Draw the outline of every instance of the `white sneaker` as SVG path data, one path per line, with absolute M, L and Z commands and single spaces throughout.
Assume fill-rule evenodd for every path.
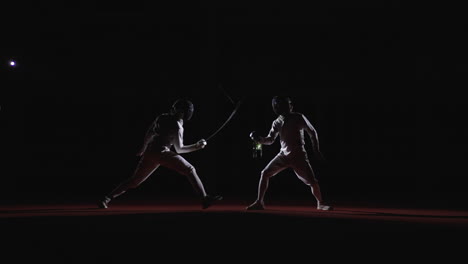
M 106 196 L 105 196 L 102 200 L 98 201 L 98 207 L 102 209 L 106 209 L 108 208 L 108 204 L 111 200 L 111 198 L 110 198 Z
M 333 207 L 329 205 L 322 204 L 317 206 L 317 210 L 320 210 L 329 211 L 333 210 Z

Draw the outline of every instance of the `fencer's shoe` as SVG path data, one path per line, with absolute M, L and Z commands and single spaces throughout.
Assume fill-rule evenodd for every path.
M 215 201 L 219 201 L 223 199 L 223 197 L 221 196 L 216 196 L 206 195 L 202 200 L 202 208 L 205 209 L 206 209 L 212 205 Z
M 104 199 L 100 200 L 98 203 L 98 207 L 102 209 L 107 209 L 108 207 L 108 205 L 111 200 L 111 198 L 110 198 L 106 196 L 105 195 Z
M 247 207 L 246 206 L 246 210 L 263 210 L 265 209 L 263 203 L 257 201 L 253 203 Z
M 329 205 L 321 203 L 322 204 L 317 205 L 317 210 L 330 211 L 334 210 L 333 209 L 333 207 Z

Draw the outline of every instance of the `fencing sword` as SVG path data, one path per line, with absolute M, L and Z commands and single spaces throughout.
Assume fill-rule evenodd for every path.
M 231 114 L 230 115 L 222 125 L 214 132 L 208 137 L 207 137 L 206 141 L 210 140 L 212 138 L 226 126 L 236 113 L 238 110 L 242 102 L 242 100 L 239 100 L 236 104 L 232 99 L 222 87 L 220 84 L 219 87 L 223 91 L 225 95 L 231 102 L 235 107 Z

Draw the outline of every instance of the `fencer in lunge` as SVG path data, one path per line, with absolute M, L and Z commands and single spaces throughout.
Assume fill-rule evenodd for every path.
M 149 177 L 160 165 L 176 171 L 181 174 L 187 177 L 198 195 L 200 195 L 202 208 L 206 209 L 214 202 L 222 199 L 222 196 L 213 196 L 206 193 L 204 186 L 197 173 L 195 168 L 179 154 L 196 151 L 204 148 L 208 144 L 203 138 L 194 144 L 189 145 L 185 145 L 183 140 L 184 130 L 184 122 L 190 120 L 194 111 L 194 107 L 191 101 L 184 99 L 179 99 L 173 104 L 169 113 L 164 113 L 158 116 L 147 131 L 144 140 L 142 148 L 137 154 L 141 158 L 132 176 L 121 182 L 118 186 L 97 203 L 100 208 L 108 208 L 109 204 L 112 200 L 126 192 L 128 189 L 137 187 Z M 175 152 L 172 149 L 174 146 Z
M 316 200 L 318 210 L 333 210 L 332 206 L 328 205 L 323 201 L 320 187 L 309 161 L 307 153 L 305 148 L 304 131 L 308 134 L 311 140 L 314 154 L 321 159 L 323 157 L 320 151 L 317 131 L 303 114 L 296 112 L 292 112 L 293 108 L 292 103 L 289 97 L 275 96 L 272 101 L 272 105 L 273 111 L 279 116 L 273 121 L 271 129 L 266 137 L 256 135 L 255 131 L 250 134 L 251 139 L 263 145 L 270 145 L 274 143 L 278 135 L 280 136 L 280 143 L 281 147 L 280 151 L 269 163 L 262 171 L 258 187 L 258 193 L 256 201 L 246 208 L 248 210 L 262 210 L 265 208 L 264 203 L 264 199 L 268 186 L 270 178 L 287 168 L 292 168 L 299 179 L 311 188 L 312 193 Z

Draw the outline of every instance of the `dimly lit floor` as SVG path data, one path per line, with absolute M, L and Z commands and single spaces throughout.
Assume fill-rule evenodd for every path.
M 336 204 L 334 211 L 325 212 L 316 210 L 313 205 L 302 202 L 287 202 L 280 204 L 270 204 L 265 211 L 244 211 L 245 203 L 241 201 L 222 201 L 206 210 L 201 210 L 199 205 L 192 201 L 179 201 L 170 203 L 130 200 L 115 201 L 108 209 L 97 209 L 93 203 L 73 204 L 41 204 L 1 205 L 0 210 L 0 220 L 1 232 L 16 237 L 28 238 L 54 236 L 85 236 L 89 238 L 103 239 L 107 237 L 131 236 L 148 237 L 155 241 L 197 239 L 230 240 L 235 239 L 268 239 L 279 240 L 286 239 L 341 240 L 381 239 L 430 240 L 442 238 L 458 239 L 468 236 L 468 211 L 451 209 L 404 208 L 382 205 L 375 206 L 346 203 Z

